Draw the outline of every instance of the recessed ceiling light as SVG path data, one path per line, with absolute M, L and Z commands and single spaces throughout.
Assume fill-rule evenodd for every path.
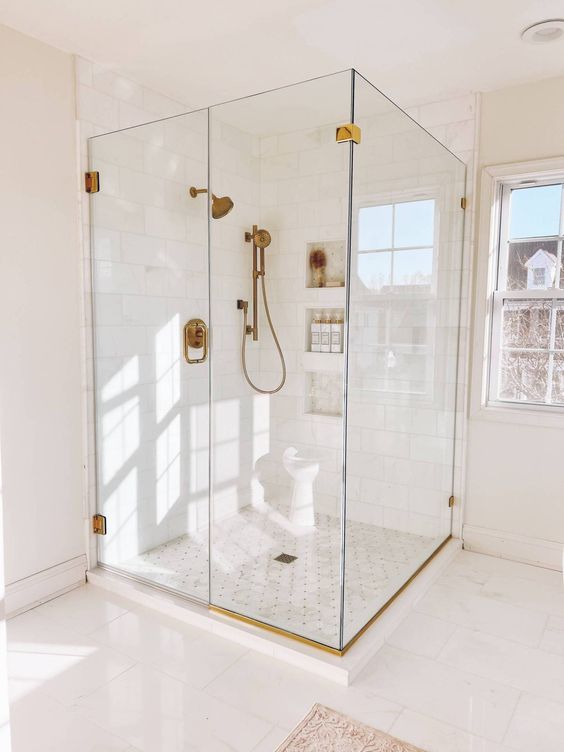
M 564 19 L 553 19 L 536 23 L 524 29 L 521 35 L 522 40 L 530 43 L 539 44 L 551 42 L 564 37 Z

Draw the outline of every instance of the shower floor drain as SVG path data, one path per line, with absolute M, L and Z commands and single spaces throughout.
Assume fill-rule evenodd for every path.
M 298 557 L 285 553 L 283 553 L 278 556 L 274 558 L 274 560 L 285 564 L 289 564 L 296 560 L 297 558 Z

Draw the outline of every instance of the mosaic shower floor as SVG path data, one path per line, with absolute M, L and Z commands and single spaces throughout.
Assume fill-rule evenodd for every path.
M 316 528 L 302 528 L 291 525 L 286 516 L 271 505 L 265 504 L 258 507 L 246 507 L 238 514 L 217 523 L 214 528 L 210 602 L 216 605 L 332 646 L 338 642 L 340 607 L 340 524 L 336 518 L 316 513 Z M 351 639 L 437 547 L 439 540 L 348 520 L 347 525 L 345 592 L 345 642 Z M 208 601 L 208 530 L 200 533 L 182 536 L 139 555 L 122 564 L 120 568 L 149 580 Z M 290 563 L 283 563 L 274 559 L 283 553 L 297 558 Z

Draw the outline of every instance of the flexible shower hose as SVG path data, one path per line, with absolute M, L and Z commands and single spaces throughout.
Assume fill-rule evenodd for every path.
M 247 305 L 244 309 L 243 333 L 241 352 L 242 365 L 245 378 L 248 384 L 257 392 L 263 394 L 274 394 L 281 390 L 286 380 L 286 366 L 284 357 L 270 314 L 266 290 L 264 271 L 261 275 L 261 283 L 264 306 L 268 322 L 273 339 L 278 352 L 282 367 L 282 377 L 280 383 L 276 388 L 269 390 L 261 389 L 254 384 L 249 376 L 246 363 L 246 350 L 247 328 Z

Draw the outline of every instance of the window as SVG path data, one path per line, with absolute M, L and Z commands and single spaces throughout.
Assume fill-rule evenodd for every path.
M 429 287 L 432 281 L 435 228 L 435 200 L 425 199 L 383 204 L 363 207 L 359 210 L 358 267 L 358 276 L 367 289 L 384 292 L 414 286 Z
M 434 355 L 433 338 L 435 329 L 436 299 L 433 291 L 436 286 L 436 251 L 438 227 L 438 200 L 418 193 L 418 198 L 402 196 L 403 200 L 376 202 L 358 209 L 358 241 L 356 258 L 355 297 L 363 301 L 364 347 L 373 354 L 367 361 L 366 384 L 376 391 L 397 395 L 414 395 L 422 399 L 429 398 L 433 383 Z
M 564 274 L 562 268 L 562 257 L 564 233 L 564 179 L 547 182 L 528 180 L 517 183 L 508 182 L 501 185 L 501 204 L 498 248 L 497 281 L 493 296 L 493 309 L 489 389 L 489 403 L 530 404 L 540 406 L 564 406 Z

